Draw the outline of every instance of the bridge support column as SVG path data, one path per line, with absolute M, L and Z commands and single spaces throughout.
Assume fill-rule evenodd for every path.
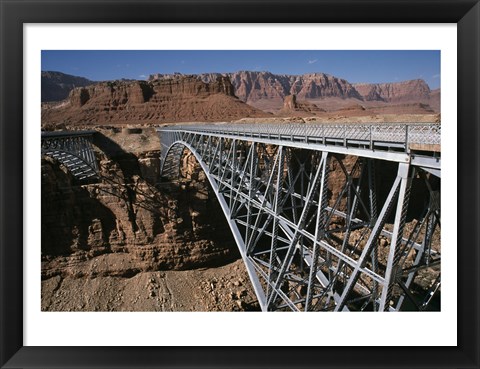
M 390 300 L 393 287 L 396 281 L 398 281 L 401 276 L 396 273 L 401 273 L 401 269 L 398 268 L 398 263 L 400 256 L 400 251 L 409 200 L 412 180 L 409 176 L 410 165 L 406 163 L 400 163 L 399 165 L 397 178 L 400 178 L 399 191 L 393 231 L 385 274 L 385 281 L 382 290 L 379 307 L 379 311 L 386 311 L 390 306 Z
M 305 311 L 309 311 L 311 309 L 314 290 L 314 286 L 317 280 L 319 257 L 319 251 L 320 247 L 319 242 L 325 237 L 325 228 L 327 200 L 328 162 L 328 152 L 322 152 L 322 161 L 323 165 L 321 175 L 319 195 L 315 229 L 315 239 L 313 247 L 312 256 L 308 280 L 307 291 L 305 302 Z
M 395 201 L 397 198 L 397 211 L 395 219 L 404 222 L 400 226 L 397 222 L 394 227 L 394 235 L 390 246 L 390 250 L 387 262 L 385 278 L 384 278 L 380 305 L 379 310 L 384 311 L 385 307 L 387 296 L 391 290 L 391 275 L 396 254 L 397 244 L 402 240 L 406 211 L 409 197 L 410 183 L 408 176 L 409 167 L 409 163 L 399 163 L 397 176 L 392 186 L 379 216 L 372 230 L 368 240 L 347 282 L 340 299 L 334 311 L 342 311 L 346 304 L 346 298 L 352 291 L 360 276 L 360 272 L 365 266 L 367 262 L 367 256 L 371 254 L 378 246 L 378 238 L 392 209 L 395 205 Z M 376 305 L 376 300 L 372 302 Z
M 273 285 L 273 289 L 272 293 L 268 298 L 267 303 L 269 307 L 273 304 L 278 294 L 281 294 L 281 285 L 283 282 L 283 278 L 286 272 L 290 267 L 296 248 L 302 246 L 297 244 L 304 230 L 305 225 L 307 221 L 307 216 L 314 200 L 314 197 L 320 185 L 320 180 L 324 171 L 324 168 L 327 164 L 327 155 L 323 155 L 321 160 L 315 172 L 313 180 L 310 184 L 309 190 L 306 196 L 304 205 L 298 224 L 295 225 L 293 235 L 288 246 L 288 250 L 278 273 L 278 276 Z M 292 305 L 293 310 L 297 308 Z M 286 303 L 289 303 L 288 298 Z

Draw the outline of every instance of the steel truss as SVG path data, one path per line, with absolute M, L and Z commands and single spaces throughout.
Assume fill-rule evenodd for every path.
M 48 156 L 53 158 L 64 164 L 76 179 L 81 181 L 89 179 L 97 179 L 99 171 L 98 164 L 92 146 L 92 138 L 96 131 L 63 131 L 61 132 L 42 132 L 42 141 L 41 149 L 42 155 Z
M 374 311 L 425 310 L 430 308 L 434 295 L 440 288 L 440 178 L 431 173 L 439 173 L 439 167 L 432 171 L 430 163 L 426 168 L 412 164 L 410 153 L 406 152 L 394 156 L 377 153 L 368 147 L 363 149 L 365 155 L 347 156 L 338 145 L 322 146 L 322 150 L 300 147 L 292 140 L 265 142 L 261 136 L 244 137 L 210 130 L 171 127 L 166 129 L 158 129 L 162 146 L 162 175 L 171 179 L 179 178 L 181 157 L 187 149 L 191 151 L 206 174 L 229 224 L 248 272 L 262 310 L 331 311 L 367 310 Z M 407 218 L 411 191 L 418 192 L 419 187 L 426 193 L 423 212 L 418 212 L 415 220 Z M 376 169 L 388 160 L 396 169 L 391 181 Z M 419 280 L 428 272 L 431 280 L 428 286 L 421 288 Z M 379 183 L 383 189 L 388 188 L 388 193 L 381 193 Z

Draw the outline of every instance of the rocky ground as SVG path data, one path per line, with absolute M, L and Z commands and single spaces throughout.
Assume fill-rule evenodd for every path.
M 119 276 L 105 276 L 109 271 L 110 263 L 115 263 L 115 254 L 110 254 L 97 257 L 90 260 L 84 265 L 79 265 L 78 268 L 87 267 L 104 276 L 96 276 L 92 274 L 79 278 L 70 276 L 63 278 L 59 275 L 42 281 L 42 310 L 47 311 L 255 311 L 260 309 L 242 261 L 238 260 L 220 267 L 196 269 L 181 271 L 167 271 L 141 272 L 131 277 Z

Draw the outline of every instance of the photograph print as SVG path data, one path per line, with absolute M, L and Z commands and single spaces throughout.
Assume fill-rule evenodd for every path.
M 41 57 L 41 311 L 157 311 L 304 312 L 311 311 L 358 312 L 441 311 L 441 250 L 440 209 L 441 161 L 440 50 L 42 50 Z

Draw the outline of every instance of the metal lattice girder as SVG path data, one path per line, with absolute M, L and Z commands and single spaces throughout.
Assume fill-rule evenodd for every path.
M 159 129 L 162 142 L 162 175 L 174 179 L 180 175 L 179 165 L 185 149 L 191 151 L 205 172 L 225 214 L 246 266 L 262 310 L 318 311 L 323 310 L 347 311 L 353 310 L 393 311 L 409 308 L 426 309 L 432 300 L 432 294 L 440 290 L 440 253 L 437 245 L 440 223 L 439 178 L 412 163 L 405 147 L 408 137 L 404 135 L 404 151 L 395 151 L 397 141 L 380 155 L 376 146 L 356 146 L 354 159 L 346 160 L 344 155 L 353 136 L 358 141 L 382 130 L 376 127 L 361 127 L 357 133 L 351 126 L 347 130 L 337 126 L 315 127 L 301 126 L 292 131 L 283 126 L 262 126 L 256 130 L 242 126 L 230 127 L 218 126 L 190 127 Z M 410 192 L 420 181 L 428 193 L 427 207 L 418 219 L 407 224 Z M 416 277 L 427 270 L 435 276 L 426 296 L 420 296 Z M 305 143 L 321 128 L 328 136 L 315 138 L 328 144 L 333 136 L 343 134 L 343 144 L 338 145 Z M 398 170 L 389 183 L 376 168 L 385 160 L 389 160 Z M 399 131 L 390 126 L 385 129 L 392 141 L 400 133 L 417 132 L 418 126 Z M 389 186 L 388 194 L 379 196 L 379 178 L 382 188 Z M 427 135 L 439 133 L 439 129 L 425 129 Z M 432 154 L 432 163 L 439 157 Z
M 98 178 L 98 174 L 99 170 L 98 165 L 92 146 L 91 141 L 95 131 L 61 131 L 57 132 L 42 132 L 41 151 L 43 155 L 54 158 L 67 167 L 67 168 L 77 180 L 83 180 L 93 178 Z

